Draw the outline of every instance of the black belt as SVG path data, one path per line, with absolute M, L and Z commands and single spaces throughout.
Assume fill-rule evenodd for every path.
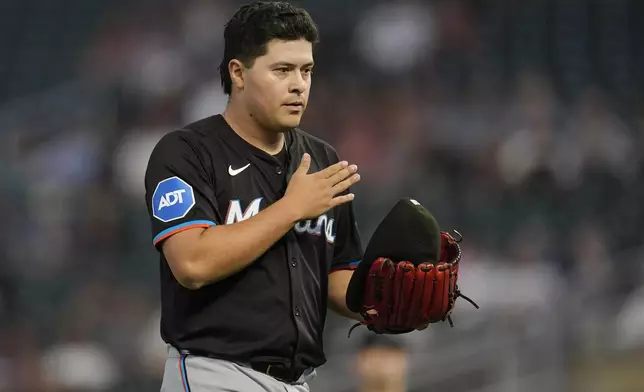
M 251 368 L 254 370 L 270 376 L 281 381 L 288 383 L 295 383 L 305 371 L 299 371 L 281 364 L 262 362 L 239 362 L 219 356 L 217 356 L 207 352 L 203 352 L 199 350 L 177 350 L 183 354 L 188 354 L 223 360 L 231 361 Z
M 266 374 L 272 377 L 284 382 L 291 383 L 296 382 L 300 378 L 304 371 L 297 371 L 292 368 L 286 367 L 283 365 L 273 363 L 255 362 L 251 362 L 250 367 L 254 370 Z

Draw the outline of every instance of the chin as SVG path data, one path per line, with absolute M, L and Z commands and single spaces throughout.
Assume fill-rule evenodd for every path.
M 277 119 L 277 123 L 280 128 L 290 129 L 295 128 L 299 126 L 301 121 L 301 116 L 287 116 L 289 117 L 284 117 Z

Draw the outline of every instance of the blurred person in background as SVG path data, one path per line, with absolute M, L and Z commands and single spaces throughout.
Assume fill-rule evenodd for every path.
M 407 379 L 408 373 L 408 353 L 403 343 L 397 337 L 369 334 L 366 335 L 357 355 L 355 359 L 355 366 L 359 380 L 357 392 L 404 392 L 408 391 Z

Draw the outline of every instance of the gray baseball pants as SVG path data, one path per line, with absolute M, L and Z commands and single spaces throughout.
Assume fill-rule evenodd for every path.
M 173 346 L 168 346 L 168 354 L 165 366 L 161 392 L 310 392 L 309 387 L 307 383 L 315 377 L 316 373 L 314 369 L 306 372 L 293 384 L 286 383 L 244 365 L 229 361 L 193 355 L 186 355 L 179 353 Z

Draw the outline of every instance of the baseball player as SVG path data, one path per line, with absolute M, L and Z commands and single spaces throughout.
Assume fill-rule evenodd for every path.
M 161 391 L 237 391 L 308 391 L 307 381 L 315 375 L 314 369 L 325 362 L 321 339 L 328 307 L 360 321 L 362 317 L 347 310 L 345 295 L 352 270 L 362 258 L 362 246 L 351 205 L 354 196 L 348 189 L 360 179 L 356 166 L 340 160 L 333 147 L 297 128 L 308 103 L 314 65 L 313 46 L 318 41 L 318 31 L 307 11 L 282 2 L 258 2 L 241 7 L 224 28 L 225 48 L 220 70 L 223 89 L 230 97 L 225 111 L 165 135 L 153 149 L 145 176 L 146 198 L 156 248 L 160 253 L 161 299 L 162 305 L 161 334 L 169 349 Z
M 241 7 L 224 28 L 225 48 L 220 70 L 223 89 L 230 99 L 224 112 L 193 123 L 165 135 L 152 150 L 145 177 L 146 199 L 152 227 L 153 243 L 160 254 L 161 297 L 162 308 L 161 334 L 169 349 L 161 389 L 166 392 L 260 392 L 309 391 L 307 382 L 315 376 L 315 369 L 325 363 L 322 337 L 328 307 L 377 333 L 404 333 L 423 328 L 429 323 L 446 320 L 459 293 L 456 282 L 460 249 L 453 237 L 440 231 L 430 214 L 413 200 L 401 200 L 379 227 L 364 254 L 352 207 L 351 187 L 360 180 L 357 166 L 341 160 L 330 145 L 297 128 L 308 102 L 314 64 L 313 47 L 318 40 L 318 31 L 307 11 L 283 2 L 258 2 Z

